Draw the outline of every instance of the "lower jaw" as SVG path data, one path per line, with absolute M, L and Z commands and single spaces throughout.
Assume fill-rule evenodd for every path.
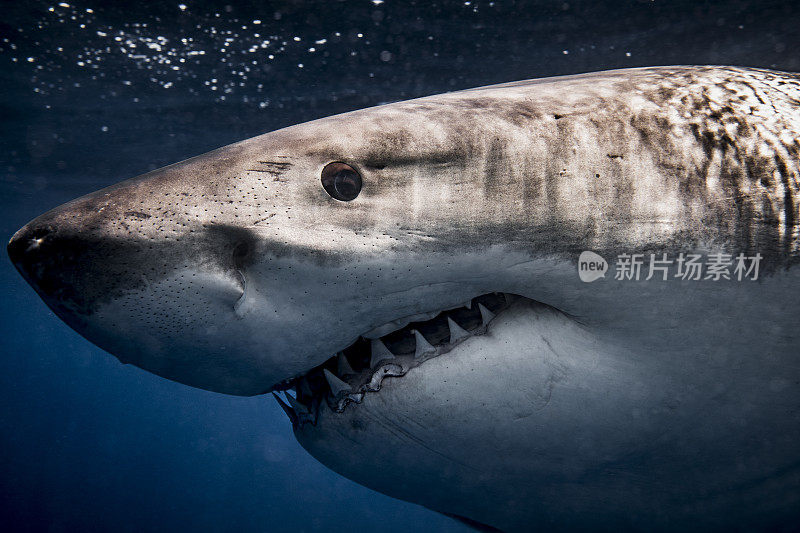
M 535 518 L 543 509 L 528 491 L 532 481 L 551 477 L 567 439 L 563 433 L 549 436 L 547 423 L 561 424 L 552 414 L 549 395 L 564 371 L 561 359 L 572 352 L 564 343 L 577 336 L 579 328 L 560 312 L 528 299 L 514 297 L 512 305 L 497 309 L 496 317 L 485 327 L 440 355 L 412 368 L 402 377 L 386 380 L 379 393 L 365 392 L 361 403 L 348 402 L 340 413 L 328 401 L 321 404 L 316 422 L 299 423 L 293 428 L 296 439 L 313 457 L 336 472 L 356 482 L 393 497 L 423 505 L 439 512 L 469 517 L 473 521 L 502 527 L 505 523 L 496 521 L 495 511 L 505 513 L 515 500 L 524 503 L 523 520 Z M 549 340 L 560 355 L 545 353 Z M 555 454 L 542 453 L 553 447 Z
M 405 327 L 376 339 L 362 338 L 305 374 L 282 384 L 278 389 L 284 391 L 283 399 L 273 392 L 276 399 L 288 416 L 295 428 L 308 424 L 316 425 L 320 409 L 325 403 L 333 412 L 342 413 L 349 405 L 362 403 L 365 395 L 378 392 L 385 378 L 401 378 L 413 368 L 420 366 L 430 359 L 444 355 L 468 338 L 485 333 L 490 322 L 513 303 L 524 297 L 503 293 L 490 293 L 473 298 L 465 307 L 443 311 L 430 320 L 410 323 Z

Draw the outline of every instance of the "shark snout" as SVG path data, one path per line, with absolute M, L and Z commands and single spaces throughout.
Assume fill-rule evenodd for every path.
M 52 293 L 57 290 L 51 282 L 53 278 L 46 273 L 52 272 L 54 264 L 54 254 L 48 249 L 52 248 L 53 242 L 54 229 L 45 225 L 28 224 L 17 231 L 10 240 L 7 246 L 8 255 L 14 265 L 27 281 L 40 293 Z
M 270 367 L 260 367 L 259 355 L 249 356 L 256 330 L 238 302 L 244 299 L 246 275 L 253 259 L 257 237 L 247 230 L 228 224 L 188 220 L 158 206 L 130 200 L 112 190 L 63 205 L 31 221 L 12 236 L 6 248 L 11 261 L 44 302 L 60 318 L 80 334 L 121 360 L 165 377 L 197 387 L 237 394 L 259 394 L 285 376 Z
M 96 283 L 90 283 L 90 279 L 97 270 L 96 266 L 109 251 L 108 247 L 102 245 L 89 248 L 86 241 L 77 235 L 62 231 L 47 221 L 38 222 L 35 220 L 22 228 L 13 235 L 7 246 L 8 255 L 16 268 L 41 297 L 58 315 L 72 323 L 77 316 L 90 314 L 93 299 L 99 294 L 99 288 Z
M 7 252 L 12 262 L 28 281 L 32 283 L 31 275 L 32 271 L 36 270 L 36 258 L 42 245 L 52 233 L 51 229 L 46 227 L 33 227 L 26 225 L 21 228 L 12 236 L 7 245 Z

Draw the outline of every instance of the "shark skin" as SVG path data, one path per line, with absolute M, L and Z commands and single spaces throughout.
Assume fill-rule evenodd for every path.
M 734 67 L 651 67 L 515 82 L 394 103 L 326 118 L 264 134 L 114 185 L 48 211 L 19 230 L 7 245 L 10 259 L 47 305 L 74 330 L 121 360 L 171 380 L 229 395 L 274 393 L 291 420 L 299 443 L 326 466 L 375 490 L 434 509 L 477 527 L 509 531 L 607 529 L 788 529 L 800 521 L 800 352 L 797 333 L 800 230 L 800 74 Z M 646 270 L 653 260 L 691 256 L 759 258 L 759 272 L 691 277 Z M 610 262 L 626 253 L 647 259 L 639 278 L 617 279 L 612 268 L 595 282 L 580 281 L 576 260 L 586 250 Z

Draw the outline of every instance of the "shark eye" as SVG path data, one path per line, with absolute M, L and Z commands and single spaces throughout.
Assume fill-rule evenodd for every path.
M 357 197 L 362 187 L 362 180 L 357 171 L 347 164 L 339 162 L 333 162 L 326 165 L 322 170 L 321 179 L 323 187 L 330 196 L 341 201 L 351 201 Z

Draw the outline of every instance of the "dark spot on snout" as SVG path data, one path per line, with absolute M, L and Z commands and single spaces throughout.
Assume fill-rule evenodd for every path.
M 102 284 L 87 285 L 85 273 L 98 271 L 92 278 L 96 281 L 103 281 L 102 257 L 109 254 L 110 250 L 105 242 L 92 242 L 73 236 L 60 234 L 57 229 L 49 226 L 26 226 L 17 233 L 8 244 L 8 254 L 15 266 L 27 282 L 31 284 L 40 296 L 58 313 L 60 308 L 82 315 L 91 315 L 90 301 L 99 296 L 93 288 Z
M 25 227 L 15 234 L 10 240 L 7 246 L 7 252 L 12 262 L 27 281 L 31 284 L 39 268 L 37 259 L 42 256 L 41 247 L 50 245 L 49 238 L 54 229 L 48 227 L 37 227 L 31 228 Z

